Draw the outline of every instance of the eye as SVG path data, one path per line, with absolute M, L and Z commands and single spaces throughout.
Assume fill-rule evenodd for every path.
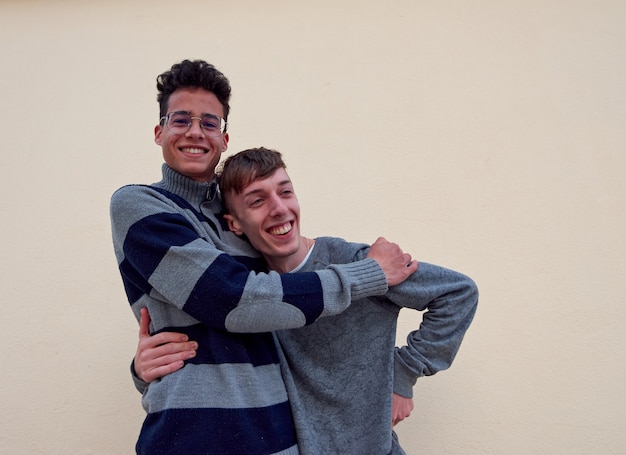
M 190 116 L 183 114 L 177 114 L 170 117 L 170 125 L 175 126 L 186 126 L 190 124 L 191 120 Z
M 202 128 L 210 131 L 214 131 L 219 129 L 220 128 L 220 124 L 219 119 L 218 119 L 214 117 L 203 117 L 201 121 Z
M 216 123 L 212 121 L 203 120 L 202 124 L 202 128 L 209 130 L 216 130 L 218 127 Z

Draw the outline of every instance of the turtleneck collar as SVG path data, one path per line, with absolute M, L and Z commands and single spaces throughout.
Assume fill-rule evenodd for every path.
M 217 183 L 215 178 L 210 182 L 199 182 L 191 179 L 179 173 L 164 163 L 162 167 L 163 180 L 153 185 L 175 194 L 181 197 L 197 207 L 203 202 L 211 202 L 217 198 Z

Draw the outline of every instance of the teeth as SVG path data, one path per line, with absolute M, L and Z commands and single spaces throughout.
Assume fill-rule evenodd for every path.
M 273 235 L 283 235 L 291 231 L 292 227 L 290 223 L 286 223 L 283 225 L 269 230 L 269 233 Z
M 206 152 L 202 149 L 198 148 L 183 148 L 182 151 L 187 153 L 196 154 L 202 154 Z

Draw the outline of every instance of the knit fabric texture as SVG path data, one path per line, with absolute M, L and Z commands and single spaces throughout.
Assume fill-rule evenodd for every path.
M 277 332 L 283 365 L 283 373 L 292 406 L 301 453 L 306 455 L 325 454 L 356 454 L 383 455 L 404 453 L 392 435 L 391 409 L 393 392 L 406 397 L 412 397 L 412 388 L 418 377 L 432 375 L 450 366 L 476 311 L 478 296 L 477 286 L 468 276 L 445 268 L 421 262 L 417 271 L 401 284 L 391 287 L 386 295 L 357 300 L 344 312 L 334 317 L 321 319 L 312 325 L 302 328 Z M 324 237 L 316 239 L 312 252 L 301 271 L 309 271 L 335 264 L 357 261 L 365 257 L 368 247 L 362 244 L 349 243 L 341 239 Z M 396 329 L 398 313 L 403 309 L 411 310 L 416 329 L 407 336 L 406 345 L 396 348 Z
M 222 219 L 222 205 L 214 183 L 197 183 L 163 164 L 163 181 L 152 185 L 128 185 L 113 193 L 110 209 L 114 250 L 128 299 L 135 316 L 139 318 L 140 308 L 147 307 L 151 317 L 151 334 L 169 330 L 184 333 L 199 344 L 197 355 L 178 371 L 152 382 L 144 391 L 142 403 L 147 413 L 136 447 L 139 454 L 273 454 L 290 455 L 298 453 L 292 416 L 280 368 L 278 354 L 271 331 L 307 326 L 323 316 L 335 315 L 346 309 L 353 300 L 384 294 L 387 290 L 385 275 L 373 259 L 331 266 L 314 272 L 281 275 L 274 272 L 262 273 L 263 263 L 247 242 L 231 233 Z

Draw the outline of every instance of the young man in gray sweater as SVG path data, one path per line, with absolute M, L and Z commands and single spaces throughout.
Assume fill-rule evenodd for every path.
M 295 422 L 298 445 L 302 454 L 364 454 L 381 455 L 404 454 L 391 427 L 409 415 L 413 407 L 412 388 L 418 377 L 431 375 L 450 366 L 475 313 L 478 296 L 476 285 L 465 275 L 426 263 L 420 263 L 417 272 L 401 284 L 391 287 L 385 296 L 367 298 L 336 316 L 321 319 L 308 327 L 275 332 L 285 382 Z M 300 235 L 300 211 L 297 199 L 280 153 L 262 148 L 243 151 L 225 160 L 219 182 L 228 214 L 224 216 L 232 233 L 246 237 L 263 256 L 269 269 L 282 273 L 305 272 L 321 269 L 332 263 L 350 263 L 366 257 L 369 246 L 328 237 L 309 239 Z M 420 328 L 410 333 L 405 347 L 395 348 L 397 316 L 402 307 L 424 312 Z M 167 361 L 173 358 L 166 355 L 159 362 L 153 358 L 148 361 L 160 368 L 167 368 Z M 189 351 L 184 343 L 170 346 L 171 350 Z

